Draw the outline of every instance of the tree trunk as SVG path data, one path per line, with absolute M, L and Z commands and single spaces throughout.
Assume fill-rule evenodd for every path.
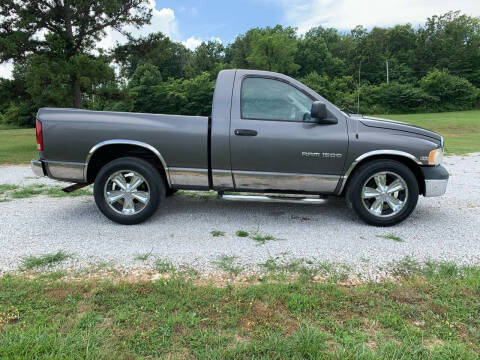
M 63 8 L 65 25 L 66 35 L 66 54 L 69 61 L 75 54 L 74 47 L 73 29 L 71 17 L 70 1 L 65 0 Z M 71 74 L 70 78 L 72 87 L 73 97 L 73 104 L 75 108 L 82 108 L 82 96 L 79 82 L 76 74 Z
M 74 78 L 73 80 L 73 84 L 74 102 L 74 107 L 77 108 L 82 108 L 82 99 L 80 85 L 78 79 Z

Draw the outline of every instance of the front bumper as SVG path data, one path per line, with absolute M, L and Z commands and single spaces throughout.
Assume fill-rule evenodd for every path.
M 424 197 L 430 197 L 441 196 L 445 194 L 448 182 L 449 177 L 449 173 L 444 167 L 440 165 L 441 166 L 429 167 L 421 167 L 422 172 L 425 180 L 425 186 Z
M 43 165 L 41 160 L 37 159 L 33 159 L 35 160 L 31 160 L 31 166 L 32 170 L 35 175 L 40 177 L 48 175 L 45 172 Z

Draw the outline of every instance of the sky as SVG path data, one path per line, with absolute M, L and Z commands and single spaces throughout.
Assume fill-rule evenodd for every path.
M 451 10 L 460 10 L 470 16 L 480 16 L 480 0 L 316 0 L 151 0 L 147 1 L 153 12 L 151 24 L 138 29 L 128 29 L 136 37 L 159 31 L 164 33 L 174 40 L 183 42 L 188 48 L 193 49 L 203 41 L 216 40 L 225 44 L 232 43 L 237 35 L 244 33 L 250 28 L 280 25 L 296 27 L 301 35 L 314 26 L 334 27 L 340 30 L 347 31 L 360 24 L 369 29 L 375 26 L 392 26 L 398 24 L 411 23 L 414 27 L 423 24 L 429 16 L 442 14 Z M 123 43 L 127 40 L 115 30 L 109 30 L 106 37 L 98 44 L 99 47 L 112 48 L 117 42 Z M 0 77 L 11 77 L 12 63 L 2 63 L 0 67 Z

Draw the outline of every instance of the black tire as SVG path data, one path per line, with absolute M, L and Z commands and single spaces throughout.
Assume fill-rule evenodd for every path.
M 412 212 L 415 208 L 418 200 L 419 192 L 419 188 L 417 180 L 412 171 L 406 166 L 398 161 L 383 159 L 379 159 L 367 163 L 363 165 L 356 171 L 348 186 L 346 194 L 346 198 L 350 205 L 358 216 L 365 222 L 371 225 L 386 227 L 395 225 L 406 219 Z M 406 185 L 406 189 L 396 193 L 398 197 L 403 196 L 403 206 L 397 213 L 386 203 L 382 203 L 382 213 L 379 217 L 366 208 L 371 204 L 366 202 L 374 202 L 376 198 L 364 199 L 362 193 L 362 189 L 367 182 L 372 181 L 372 177 L 377 174 L 384 172 L 393 180 L 397 175 L 403 180 Z M 391 210 L 391 214 L 387 213 Z
M 165 198 L 165 185 L 160 173 L 155 167 L 148 162 L 142 159 L 133 157 L 124 157 L 112 161 L 101 168 L 95 179 L 94 190 L 94 195 L 95 201 L 99 209 L 106 217 L 115 222 L 126 225 L 131 225 L 140 223 L 151 217 Z M 144 207 L 136 213 L 126 215 L 114 210 L 107 202 L 105 196 L 106 188 L 106 184 L 111 175 L 120 171 L 131 171 L 140 175 L 146 184 L 148 190 L 149 198 L 147 204 L 141 204 L 136 198 L 131 201 Z M 117 201 L 116 206 L 122 206 Z

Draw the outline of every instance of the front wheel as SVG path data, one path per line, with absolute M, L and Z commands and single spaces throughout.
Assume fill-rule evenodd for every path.
M 364 221 L 369 224 L 377 226 L 391 226 L 399 223 L 406 219 L 412 212 L 415 208 L 418 200 L 419 192 L 418 184 L 415 176 L 409 168 L 402 163 L 392 160 L 375 160 L 364 165 L 356 171 L 354 177 L 348 187 L 346 197 L 359 217 Z
M 158 207 L 165 197 L 165 186 L 161 177 L 157 169 L 148 162 L 142 159 L 131 157 L 124 157 L 112 161 L 104 166 L 96 176 L 94 188 L 94 196 L 96 204 L 103 214 L 110 219 L 118 223 L 128 225 L 137 224 L 146 220 L 154 214 Z

